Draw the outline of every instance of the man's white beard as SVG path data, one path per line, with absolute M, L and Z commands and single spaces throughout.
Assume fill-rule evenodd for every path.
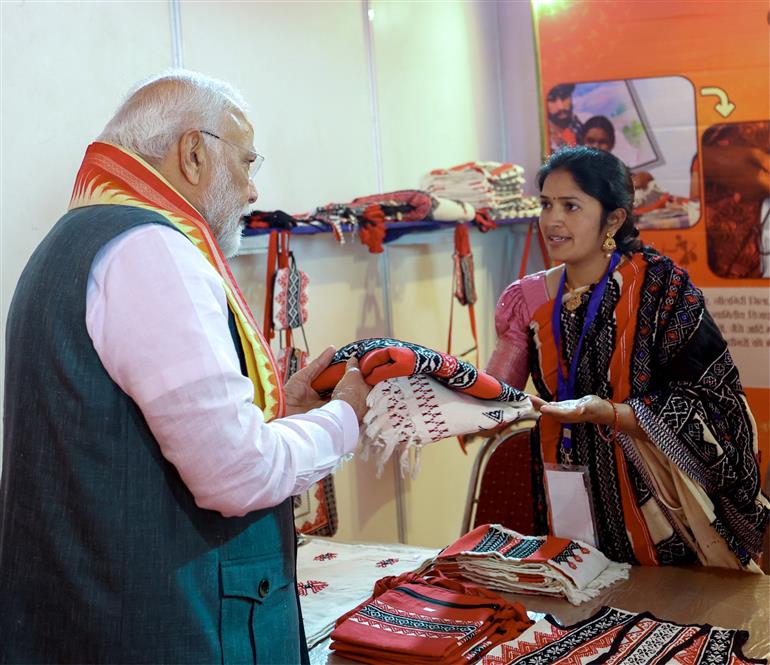
M 216 163 L 211 185 L 204 195 L 202 203 L 202 215 L 209 225 L 225 257 L 230 258 L 238 252 L 241 242 L 242 224 L 241 219 L 249 211 L 249 205 L 241 205 L 241 196 L 229 175 L 224 159 L 220 159 Z

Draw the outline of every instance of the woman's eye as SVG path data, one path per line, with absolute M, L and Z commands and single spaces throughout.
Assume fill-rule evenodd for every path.
M 542 210 L 543 209 L 548 209 L 552 206 L 551 205 L 549 202 L 545 201 L 541 201 Z

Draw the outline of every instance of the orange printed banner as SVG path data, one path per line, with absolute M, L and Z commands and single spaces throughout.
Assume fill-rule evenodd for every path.
M 687 269 L 696 285 L 703 290 L 708 306 L 729 344 L 758 425 L 762 469 L 770 455 L 770 12 L 766 0 L 635 2 L 624 0 L 532 0 L 542 104 L 543 150 L 545 154 L 563 145 L 587 144 L 615 153 L 632 168 L 637 189 L 636 209 L 643 240 Z

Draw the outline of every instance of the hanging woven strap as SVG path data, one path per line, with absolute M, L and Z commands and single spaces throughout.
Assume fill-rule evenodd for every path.
M 453 278 L 452 295 L 450 303 L 450 316 L 447 347 L 451 355 L 454 299 L 458 300 L 460 304 L 468 307 L 470 326 L 475 346 L 459 355 L 464 356 L 475 350 L 475 366 L 479 367 L 480 362 L 477 330 L 475 316 L 474 305 L 477 300 L 474 275 L 473 258 L 467 225 L 461 223 L 456 226 L 454 238 L 455 242 L 455 251 L 453 255 Z
M 269 234 L 265 286 L 266 290 L 264 311 L 263 328 L 263 334 L 268 341 L 274 338 L 273 309 L 274 285 L 277 266 L 279 240 L 277 231 L 273 231 Z

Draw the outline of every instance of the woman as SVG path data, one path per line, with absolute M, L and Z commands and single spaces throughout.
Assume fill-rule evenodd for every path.
M 611 152 L 615 145 L 615 132 L 614 127 L 610 120 L 604 116 L 599 115 L 591 117 L 583 124 L 581 132 L 578 138 L 578 144 Z
M 642 247 L 632 218 L 633 186 L 626 166 L 609 152 L 578 146 L 553 153 L 537 174 L 542 204 L 540 228 L 556 268 L 525 277 L 506 288 L 497 305 L 496 322 L 499 339 L 487 371 L 521 389 L 530 371 L 541 400 L 535 398 L 542 414 L 532 452 L 536 462 L 587 466 L 599 548 L 611 559 L 647 565 L 692 563 L 759 570 L 752 558 L 760 551 L 770 512 L 770 503 L 760 492 L 755 425 L 726 343 L 705 307 L 701 292 L 690 282 L 686 272 L 649 248 Z M 541 483 L 534 494 L 540 534 L 548 530 L 545 492 Z M 561 357 L 561 379 L 556 357 Z

